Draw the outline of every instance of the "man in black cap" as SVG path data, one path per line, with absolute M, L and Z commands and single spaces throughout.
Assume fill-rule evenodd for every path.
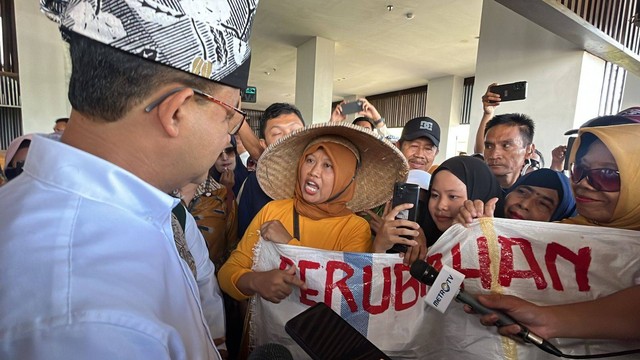
M 69 43 L 72 71 L 69 83 L 70 121 L 59 142 L 35 135 L 22 175 L 0 189 L 0 282 L 7 291 L 0 291 L 0 358 L 121 359 L 221 359 L 215 346 L 224 341 L 224 315 L 220 292 L 206 246 L 192 216 L 171 213 L 180 201 L 167 194 L 206 173 L 247 116 L 240 108 L 240 90 L 247 85 L 250 51 L 247 43 L 258 0 L 147 0 L 142 2 L 114 0 L 41 0 L 41 7 L 47 16 L 59 23 L 63 36 Z
M 425 171 L 429 171 L 433 164 L 435 157 L 439 151 L 438 147 L 440 140 L 440 127 L 436 121 L 428 117 L 418 117 L 408 121 L 403 128 L 402 134 L 398 143 L 399 148 L 406 158 L 411 169 L 416 169 Z

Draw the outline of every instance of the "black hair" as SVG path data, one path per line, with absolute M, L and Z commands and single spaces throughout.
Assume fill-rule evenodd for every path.
M 69 118 L 64 117 L 66 118 L 59 118 L 55 120 L 56 125 L 57 124 L 61 122 L 68 123 L 69 119 Z
M 18 150 L 30 147 L 31 142 L 32 141 L 28 139 L 24 139 L 20 144 L 17 150 Z
M 353 120 L 352 124 L 356 126 L 358 122 L 367 122 L 371 125 L 372 129 L 375 129 L 376 127 L 372 119 L 369 118 L 364 116 L 362 116 Z
M 31 141 L 30 139 L 25 139 L 21 141 L 16 150 L 16 152 L 17 153 L 18 150 L 28 148 L 30 147 Z M 11 159 L 4 159 L 6 160 L 6 164 L 5 165 L 7 169 L 13 169 L 14 167 L 10 165 L 14 160 L 16 154 L 15 155 L 15 152 Z
M 533 143 L 534 132 L 535 130 L 535 125 L 532 119 L 528 116 L 524 114 L 514 113 L 504 114 L 494 116 L 486 125 L 484 133 L 485 136 L 491 128 L 501 125 L 516 126 L 519 128 L 521 137 L 525 147 Z
M 304 119 L 298 108 L 291 104 L 285 103 L 273 103 L 265 110 L 260 118 L 260 126 L 259 130 L 260 134 L 260 138 L 265 139 L 265 132 L 267 125 L 268 121 L 284 114 L 295 114 L 300 120 L 304 127 L 305 125 Z
M 238 154 L 237 145 L 237 140 L 238 136 L 236 135 L 230 135 L 230 143 L 233 148 L 236 155 Z
M 145 100 L 159 87 L 165 84 L 174 82 L 205 91 L 213 92 L 218 85 L 213 81 L 145 59 L 111 47 L 69 31 L 65 31 L 64 35 L 69 39 L 72 70 L 70 79 L 68 98 L 73 108 L 83 114 L 109 122 L 113 122 L 121 118 L 133 107 Z

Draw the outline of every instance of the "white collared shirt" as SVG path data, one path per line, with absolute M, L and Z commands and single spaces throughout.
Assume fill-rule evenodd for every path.
M 170 215 L 178 200 L 151 186 L 132 174 L 102 159 L 59 142 L 36 136 L 32 141 L 23 173 L 0 189 L 0 359 L 220 359 L 212 339 L 224 336 L 224 316 L 222 299 L 204 241 L 192 217 L 187 215 L 186 240 L 196 262 L 198 278 L 197 284 L 187 264 L 178 256 L 173 237 Z

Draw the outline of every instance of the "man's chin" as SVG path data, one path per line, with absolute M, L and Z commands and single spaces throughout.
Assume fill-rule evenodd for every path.
M 500 166 L 490 166 L 490 169 L 494 176 L 505 176 L 509 174 L 509 173 L 504 167 Z

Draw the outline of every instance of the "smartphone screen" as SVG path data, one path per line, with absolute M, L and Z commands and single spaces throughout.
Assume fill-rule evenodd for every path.
M 391 359 L 340 316 L 324 303 L 318 303 L 288 321 L 285 325 L 285 330 L 312 359 L 322 360 L 331 359 Z
M 409 183 L 399 182 L 394 185 L 394 189 L 392 203 L 392 207 L 394 207 L 401 204 L 410 203 L 414 205 L 412 208 L 401 211 L 396 217 L 396 219 L 400 219 L 409 220 L 414 222 L 418 221 L 420 193 L 420 189 L 419 185 Z M 407 252 L 407 246 L 403 244 L 395 244 L 391 249 L 387 250 L 387 253 Z M 406 238 L 410 238 L 405 236 L 404 236 Z
M 352 102 L 346 103 L 341 105 L 342 113 L 344 114 L 348 114 L 357 113 L 363 110 L 361 101 L 354 101 L 356 102 Z

